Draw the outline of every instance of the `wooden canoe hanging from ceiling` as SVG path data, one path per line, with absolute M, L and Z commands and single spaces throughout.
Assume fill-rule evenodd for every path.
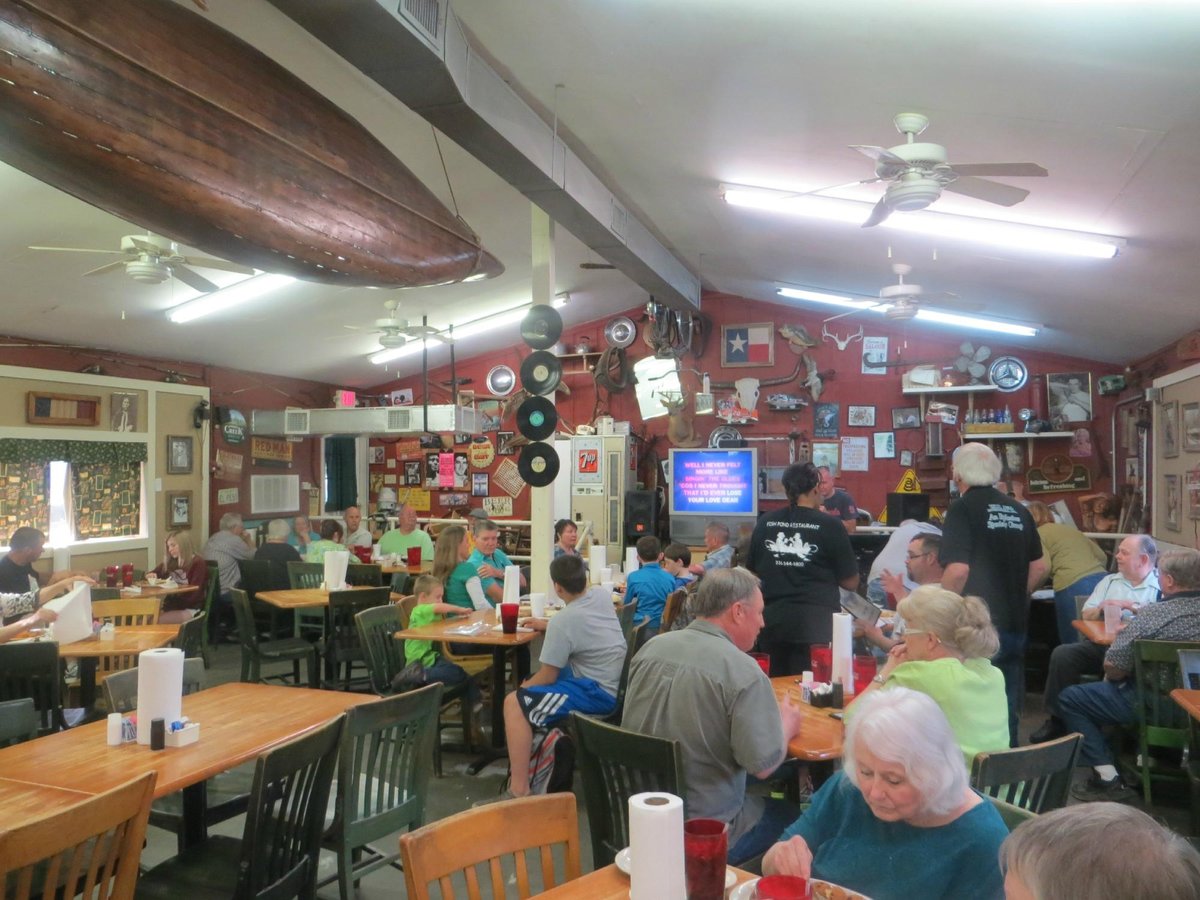
M 320 282 L 351 286 L 421 286 L 501 274 L 503 265 L 480 247 L 478 237 L 357 121 L 256 49 L 196 13 L 168 0 L 107 0 L 83 4 L 75 0 L 0 0 L 0 159 L 30 175 L 125 220 L 211 254 L 263 270 Z

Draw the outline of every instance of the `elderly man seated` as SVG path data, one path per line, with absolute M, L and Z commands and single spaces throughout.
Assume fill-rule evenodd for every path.
M 1072 794 L 1080 800 L 1131 800 L 1134 794 L 1123 783 L 1113 763 L 1112 751 L 1102 732 L 1104 725 L 1131 725 L 1138 719 L 1135 709 L 1136 688 L 1131 676 L 1134 669 L 1134 642 L 1138 640 L 1200 641 L 1200 550 L 1186 550 L 1163 554 L 1159 564 L 1159 579 L 1164 595 L 1163 600 L 1142 609 L 1134 619 L 1119 632 L 1104 658 L 1104 681 L 1075 685 L 1063 691 L 1058 700 L 1059 709 L 1068 730 L 1079 732 L 1084 736 L 1080 757 L 1082 763 L 1093 767 L 1094 771 L 1088 782 L 1073 789 Z

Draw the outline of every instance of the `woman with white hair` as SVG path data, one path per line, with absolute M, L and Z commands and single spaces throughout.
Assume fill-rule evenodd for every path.
M 1164 827 L 1142 811 L 1118 803 L 1098 802 L 1061 808 L 1024 822 L 1004 841 L 1000 852 L 1006 900 L 1084 900 L 1135 897 L 1153 898 L 1157 900 L 1200 900 L 1200 853 L 1183 837 Z
M 969 765 L 978 752 L 1008 749 L 1009 742 L 1007 703 L 1002 673 L 989 662 L 1000 645 L 986 605 L 976 597 L 962 597 L 937 585 L 923 585 L 901 600 L 897 612 L 905 623 L 904 641 L 891 649 L 887 662 L 866 690 L 906 687 L 932 696 L 946 716 Z M 856 714 L 857 703 L 850 708 Z
M 291 527 L 288 522 L 282 519 L 273 519 L 268 523 L 266 541 L 257 548 L 253 559 L 268 561 L 270 568 L 270 576 L 268 580 L 268 590 L 285 590 L 290 588 L 290 578 L 288 573 L 287 562 L 301 562 L 301 556 L 297 549 L 287 541 L 292 532 Z
M 903 688 L 871 692 L 861 699 L 847 728 L 844 750 L 846 766 L 815 793 L 810 807 L 763 857 L 763 873 L 823 879 L 880 900 L 938 899 L 998 900 L 1004 893 L 997 853 L 1008 832 L 993 804 L 969 787 L 967 771 L 952 729 L 936 703 L 927 695 Z

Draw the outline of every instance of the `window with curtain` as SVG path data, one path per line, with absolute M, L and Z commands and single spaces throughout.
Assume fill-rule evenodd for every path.
M 325 480 L 325 511 L 340 511 L 357 504 L 356 449 L 356 441 L 354 437 L 327 437 L 324 442 Z
M 22 439 L 0 439 L 0 472 L 4 473 L 0 505 L 0 541 L 22 524 L 28 524 L 51 536 L 53 543 L 92 538 L 137 535 L 141 533 L 142 474 L 148 451 L 143 442 L 123 442 Z

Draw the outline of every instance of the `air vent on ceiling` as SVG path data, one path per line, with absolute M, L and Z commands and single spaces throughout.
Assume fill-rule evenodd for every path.
M 441 0 L 402 0 L 397 11 L 400 17 L 417 30 L 432 46 L 440 48 L 442 27 L 444 20 Z
M 284 426 L 284 434 L 306 435 L 309 434 L 309 410 L 289 409 L 285 411 Z

